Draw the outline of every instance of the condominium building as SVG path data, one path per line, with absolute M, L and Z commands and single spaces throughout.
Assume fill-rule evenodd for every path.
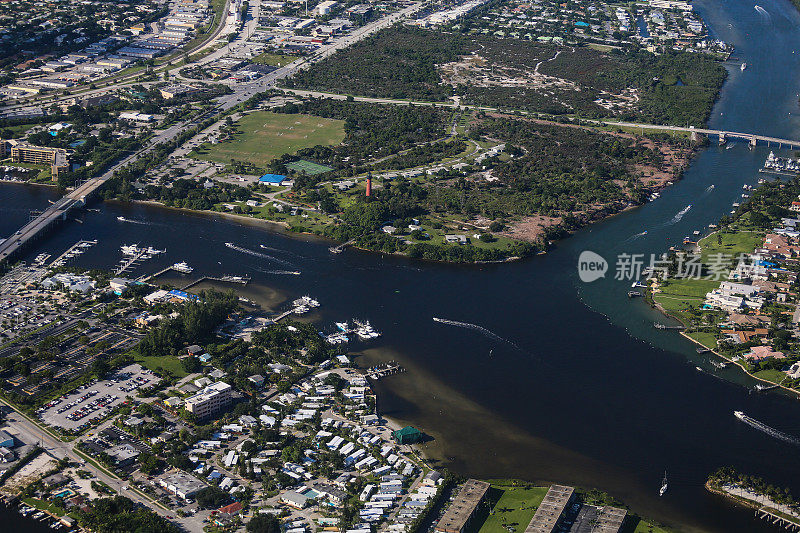
M 195 415 L 198 419 L 202 419 L 217 413 L 227 407 L 231 403 L 232 387 L 228 384 L 224 382 L 217 382 L 207 386 L 197 393 L 185 399 L 184 406 L 187 411 Z
M 15 141 L 0 142 L 3 146 L 3 155 L 9 152 L 13 163 L 25 163 L 45 165 L 50 165 L 52 178 L 57 179 L 60 175 L 69 170 L 69 155 L 67 150 L 61 148 L 41 147 Z

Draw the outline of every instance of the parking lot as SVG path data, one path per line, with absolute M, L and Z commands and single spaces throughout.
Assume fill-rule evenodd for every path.
M 73 430 L 89 426 L 93 420 L 104 418 L 111 409 L 119 405 L 126 396 L 135 396 L 138 389 L 152 385 L 160 379 L 152 373 L 138 364 L 133 364 L 121 369 L 103 381 L 95 381 L 49 403 L 39 410 L 38 415 L 47 424 L 68 430 Z

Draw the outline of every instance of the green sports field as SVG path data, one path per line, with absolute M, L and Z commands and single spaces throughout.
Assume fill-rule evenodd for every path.
M 307 175 L 311 176 L 331 171 L 333 168 L 328 166 L 322 165 L 309 161 L 303 159 L 286 164 L 286 167 L 299 173 L 304 171 Z
M 191 154 L 192 157 L 223 163 L 230 163 L 232 159 L 265 167 L 271 160 L 284 154 L 293 154 L 301 149 L 313 147 L 317 145 L 339 145 L 344 138 L 344 121 L 328 119 L 309 115 L 272 113 L 268 111 L 259 111 L 247 115 L 235 123 L 238 133 L 234 134 L 233 139 L 215 145 L 204 144 Z

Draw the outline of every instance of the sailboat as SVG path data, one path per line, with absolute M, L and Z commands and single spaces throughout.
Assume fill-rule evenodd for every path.
M 663 496 L 668 489 L 668 485 L 667 474 L 665 470 L 665 474 L 662 483 L 662 485 L 659 491 L 659 496 Z

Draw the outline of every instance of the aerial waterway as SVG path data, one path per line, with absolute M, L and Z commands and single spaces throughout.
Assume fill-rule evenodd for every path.
M 213 215 L 193 215 L 146 205 L 100 204 L 101 213 L 86 213 L 83 224 L 67 223 L 31 250 L 28 260 L 43 252 L 58 254 L 80 239 L 97 239 L 99 243 L 72 261 L 76 267 L 113 267 L 121 244 L 141 241 L 168 252 L 149 261 L 148 272 L 185 260 L 198 275 L 213 276 L 246 272 L 253 277 L 248 285 L 235 288 L 247 299 L 273 305 L 311 293 L 324 305 L 318 311 L 320 323 L 330 323 L 344 316 L 364 316 L 384 334 L 364 352 L 365 366 L 394 360 L 408 371 L 375 384 L 383 414 L 419 427 L 434 438 L 425 451 L 441 464 L 467 475 L 553 481 L 606 490 L 638 512 L 686 530 L 727 533 L 773 531 L 765 523 L 702 489 L 707 475 L 724 464 L 800 493 L 800 466 L 794 446 L 743 424 L 730 414 L 737 409 L 766 424 L 798 435 L 800 402 L 777 393 L 750 394 L 753 383 L 732 368 L 718 370 L 675 331 L 654 329 L 651 324 L 667 320 L 640 299 L 629 301 L 630 280 L 614 279 L 618 254 L 660 254 L 697 230 L 705 233 L 741 196 L 743 185 L 757 184 L 760 168 L 770 149 L 733 142 L 734 150 L 712 146 L 695 157 L 683 180 L 663 191 L 660 199 L 577 233 L 548 254 L 513 264 L 466 266 L 423 263 L 350 249 L 331 255 L 328 241 L 267 231 L 261 225 L 241 224 Z M 694 4 L 719 38 L 738 45 L 729 78 L 709 121 L 713 129 L 756 132 L 783 138 L 800 138 L 800 16 L 787 0 L 758 1 L 770 15 L 768 21 L 746 1 L 697 0 Z M 0 236 L 12 235 L 28 218 L 27 209 L 41 209 L 56 193 L 14 184 L 1 184 L 0 189 Z M 607 276 L 587 285 L 577 278 L 577 257 L 586 249 L 605 256 L 610 268 Z M 477 325 L 518 345 L 521 350 L 460 327 L 443 327 L 433 316 Z M 303 275 L 275 275 L 276 257 L 290 257 Z M 117 223 L 117 216 L 170 226 L 168 233 L 157 226 Z M 669 490 L 662 499 L 657 495 L 665 469 L 669 471 Z M 226 241 L 248 251 L 271 256 L 264 257 L 226 247 Z M 693 206 L 674 223 L 664 225 L 689 205 Z

